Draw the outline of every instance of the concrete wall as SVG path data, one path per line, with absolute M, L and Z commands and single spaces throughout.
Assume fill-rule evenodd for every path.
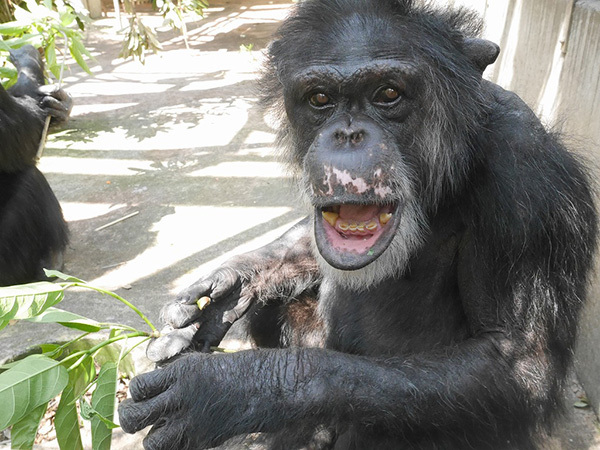
M 600 0 L 437 0 L 441 4 L 470 7 L 483 15 L 485 23 L 484 37 L 499 44 L 502 50 L 497 62 L 486 71 L 485 77 L 519 94 L 536 112 L 546 124 L 556 125 L 575 142 L 575 146 L 600 169 Z M 576 354 L 576 370 L 590 401 L 596 412 L 600 412 L 600 262 L 589 294 L 589 303 L 581 319 L 581 332 Z M 596 181 L 600 172 L 596 170 Z

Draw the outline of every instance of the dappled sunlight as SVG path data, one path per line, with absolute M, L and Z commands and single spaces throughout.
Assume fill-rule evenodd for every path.
M 252 156 L 264 158 L 273 157 L 275 153 L 273 147 L 250 147 L 246 148 L 243 148 L 236 152 L 234 156 L 243 157 Z
M 275 133 L 270 132 L 266 132 L 258 130 L 252 130 L 248 135 L 244 141 L 245 144 L 273 144 L 276 138 Z
M 278 178 L 285 178 L 287 175 L 280 164 L 276 162 L 246 162 L 237 161 L 222 163 L 204 168 L 187 174 L 187 176 L 194 177 L 232 177 L 236 178 L 255 177 Z
M 150 150 L 171 150 L 183 148 L 224 146 L 229 144 L 245 124 L 248 118 L 248 111 L 255 103 L 243 98 L 236 98 L 226 101 L 215 98 L 205 100 L 195 108 L 178 105 L 159 107 L 141 114 L 136 112 L 114 126 L 108 126 L 104 117 L 101 123 L 93 121 L 83 124 L 91 128 L 85 132 L 86 136 L 85 140 L 78 139 L 76 134 L 72 139 L 67 131 L 50 137 L 48 146 L 60 145 L 61 141 L 72 140 L 69 149 L 89 150 L 141 151 Z M 124 120 L 128 124 L 140 123 L 143 127 L 134 131 L 123 127 Z M 102 129 L 92 129 L 98 126 Z
M 170 289 L 171 293 L 175 294 L 196 281 L 218 267 L 223 263 L 234 256 L 257 249 L 272 242 L 282 235 L 301 219 L 299 219 L 285 223 L 284 225 L 265 233 L 258 237 L 245 242 L 238 246 L 205 263 L 198 266 L 189 272 L 174 280 Z
M 106 91 L 106 84 L 101 80 L 90 79 L 78 84 L 69 87 L 69 93 L 75 97 L 81 94 L 87 96 L 120 96 L 124 93 L 130 94 L 142 94 L 163 93 L 175 87 L 175 84 L 159 83 L 152 81 L 146 82 L 139 80 L 135 83 L 124 81 L 120 81 L 112 79 L 110 82 L 111 91 Z
M 255 79 L 255 75 L 250 73 L 245 73 L 239 74 L 228 75 L 222 79 L 218 80 L 212 80 L 192 82 L 181 88 L 181 92 L 199 91 L 215 89 L 222 87 L 229 86 L 245 81 L 251 80 Z
M 69 202 L 61 202 L 64 217 L 68 222 L 72 222 L 97 218 L 116 211 L 120 209 L 127 208 L 127 205 L 123 204 L 97 203 Z
M 175 206 L 173 214 L 165 216 L 153 225 L 149 232 L 157 233 L 153 245 L 149 246 L 145 251 L 134 258 L 124 262 L 116 268 L 90 282 L 91 284 L 110 289 L 116 289 L 124 285 L 129 285 L 134 283 L 174 264 L 183 259 L 200 252 L 207 247 L 257 225 L 270 221 L 290 211 L 291 208 L 216 207 L 210 206 Z
M 111 111 L 115 111 L 120 109 L 129 108 L 137 105 L 137 103 L 110 103 L 106 104 L 92 104 L 84 105 L 76 104 L 73 106 L 72 115 L 74 116 L 87 114 L 94 113 L 106 112 Z
M 251 0 L 242 4 L 212 3 L 206 19 L 187 22 L 190 49 L 186 49 L 179 34 L 160 26 L 158 34 L 165 51 L 147 55 L 145 64 L 117 58 L 122 41 L 113 13 L 90 26 L 86 45 L 98 58 L 92 65 L 93 77 L 75 67 L 65 75 L 63 86 L 74 98 L 74 107 L 68 124 L 49 136 L 39 167 L 46 176 L 62 206 L 71 231 L 71 242 L 65 255 L 65 271 L 100 286 L 118 291 L 156 320 L 160 307 L 175 289 L 208 269 L 206 264 L 264 244 L 282 234 L 294 222 L 304 215 L 290 187 L 290 179 L 275 159 L 275 132 L 265 121 L 258 101 L 255 81 L 262 61 L 261 52 L 289 5 L 277 0 L 274 5 Z M 65 307 L 84 315 L 105 302 L 79 292 Z M 142 19 L 148 24 L 159 25 L 163 18 L 145 12 Z M 95 313 L 100 317 L 120 314 L 116 309 L 108 311 L 101 305 Z
M 139 174 L 142 171 L 156 170 L 152 168 L 153 162 L 148 160 L 144 161 L 140 160 L 131 160 L 123 159 L 119 160 L 113 159 L 82 158 L 62 157 L 45 157 L 40 162 L 39 167 L 42 172 L 47 174 L 52 173 L 70 174 L 91 175 L 113 175 L 126 176 Z

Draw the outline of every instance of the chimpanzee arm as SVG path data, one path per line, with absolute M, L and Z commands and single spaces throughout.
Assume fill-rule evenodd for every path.
M 0 140 L 2 144 L 2 150 L 0 154 L 0 172 L 14 172 L 36 164 L 36 156 L 41 140 L 46 116 L 50 116 L 54 123 L 63 122 L 68 119 L 72 106 L 72 99 L 65 91 L 53 85 L 45 85 L 42 60 L 38 50 L 30 45 L 26 45 L 17 50 L 11 51 L 10 59 L 18 70 L 18 79 L 15 85 L 6 90 L 0 84 Z
M 2 150 L 0 154 L 0 172 L 14 172 L 35 164 L 35 159 L 44 126 L 44 113 L 39 107 L 35 99 L 29 97 L 13 98 L 0 84 L 0 140 L 2 144 Z
M 10 51 L 10 60 L 14 64 L 18 71 L 18 79 L 16 84 L 8 89 L 8 93 L 15 98 L 25 100 L 29 97 L 37 102 L 36 109 L 41 109 L 44 117 L 50 116 L 54 125 L 61 123 L 66 122 L 70 114 L 72 106 L 72 100 L 69 94 L 58 86 L 52 84 L 47 86 L 44 74 L 44 65 L 39 50 L 30 45 L 26 45 L 18 49 Z
M 506 269 L 501 257 L 492 263 L 476 244 L 471 236 L 467 236 L 461 250 L 459 276 L 472 337 L 451 347 L 414 356 L 378 359 L 320 349 L 293 349 L 246 351 L 231 355 L 190 355 L 160 370 L 134 378 L 130 387 L 133 399 L 122 403 L 119 410 L 121 425 L 126 432 L 134 432 L 152 424 L 156 424 L 144 442 L 147 449 L 177 448 L 184 449 L 211 447 L 237 434 L 313 425 L 330 421 L 377 428 L 396 435 L 446 435 L 450 444 L 454 430 L 462 430 L 459 439 L 471 441 L 475 449 L 477 436 L 489 443 L 500 437 L 508 440 L 530 429 L 532 422 L 546 420 L 561 384 L 574 337 L 574 322 L 577 309 L 571 303 L 583 293 L 574 290 L 578 282 L 562 286 L 556 283 L 555 265 L 548 273 L 530 273 L 531 265 L 540 266 L 526 254 L 522 264 Z M 511 274 L 501 295 L 492 298 L 488 295 L 499 274 Z M 575 279 L 582 281 L 583 273 L 572 266 Z M 547 308 L 557 308 L 550 319 Z M 464 436 L 464 430 L 473 430 L 473 436 Z
M 192 344 L 192 339 L 202 351 L 207 352 L 211 346 L 218 345 L 233 323 L 241 317 L 252 304 L 269 300 L 293 298 L 319 283 L 319 275 L 316 262 L 313 255 L 310 240 L 311 225 L 308 219 L 304 219 L 293 227 L 277 240 L 257 250 L 234 257 L 206 277 L 199 280 L 181 292 L 175 301 L 166 305 L 161 312 L 162 319 L 168 324 L 167 330 L 176 329 L 149 344 L 147 353 L 149 358 L 155 361 L 160 361 L 170 358 Z M 195 302 L 204 295 L 211 298 L 211 304 L 201 311 Z

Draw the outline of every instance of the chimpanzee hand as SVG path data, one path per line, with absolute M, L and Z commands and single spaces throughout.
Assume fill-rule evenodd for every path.
M 52 118 L 52 124 L 60 124 L 65 122 L 68 120 L 73 104 L 71 96 L 64 90 L 55 85 L 43 85 L 38 88 L 40 97 L 39 104 L 42 109 Z
M 206 277 L 193 284 L 180 293 L 175 301 L 166 305 L 161 312 L 161 317 L 167 324 L 166 328 L 162 330 L 163 335 L 149 344 L 147 351 L 148 358 L 154 361 L 163 361 L 171 358 L 187 348 L 195 344 L 201 352 L 209 352 L 211 347 L 219 344 L 233 323 L 244 314 L 256 298 L 250 283 L 246 282 L 239 271 L 227 265 L 216 270 Z M 197 302 L 201 297 L 210 297 L 210 304 L 201 310 Z
M 45 112 L 45 116 L 49 115 L 52 119 L 53 123 L 61 123 L 67 120 L 71 111 L 73 102 L 69 94 L 55 85 L 45 85 L 44 70 L 44 64 L 39 50 L 30 45 L 25 45 L 18 49 L 10 50 L 10 60 L 14 64 L 18 71 L 18 82 L 7 90 L 14 97 L 29 97 L 35 100 L 40 108 Z
M 154 361 L 166 361 L 192 345 L 203 352 L 208 352 L 211 347 L 219 344 L 233 323 L 244 315 L 253 304 L 298 297 L 302 293 L 316 285 L 320 279 L 317 263 L 312 252 L 311 240 L 312 226 L 308 218 L 301 221 L 273 243 L 254 251 L 235 257 L 213 272 L 181 292 L 175 301 L 166 305 L 160 314 L 167 325 L 168 333 L 148 344 L 147 356 Z M 196 302 L 205 296 L 210 298 L 210 304 L 201 310 Z
M 133 433 L 153 424 L 152 429 L 143 442 L 146 450 L 173 449 L 181 450 L 210 448 L 219 444 L 234 436 L 261 430 L 261 424 L 280 426 L 284 414 L 272 414 L 289 401 L 286 397 L 288 390 L 281 388 L 282 373 L 296 373 L 287 365 L 294 362 L 294 357 L 283 352 L 263 351 L 244 351 L 239 353 L 222 355 L 189 354 L 160 369 L 135 377 L 131 382 L 129 389 L 132 398 L 122 402 L 118 409 L 120 424 L 125 432 Z

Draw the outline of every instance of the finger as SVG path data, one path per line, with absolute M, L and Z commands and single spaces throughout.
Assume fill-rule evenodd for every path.
M 176 299 L 177 302 L 184 304 L 194 304 L 200 297 L 208 295 L 211 293 L 213 285 L 213 281 L 209 279 L 204 280 L 193 284 L 179 293 Z
M 53 97 L 47 96 L 43 98 L 41 102 L 41 106 L 46 109 L 50 109 L 58 111 L 66 112 L 69 109 L 67 104 L 66 103 L 55 98 Z
M 60 88 L 57 84 L 49 84 L 47 85 L 43 85 L 38 88 L 39 92 L 47 96 L 51 96 L 59 100 L 64 101 L 70 98 L 70 96 L 65 90 Z
M 156 422 L 166 413 L 172 409 L 172 404 L 171 395 L 166 392 L 156 397 L 151 398 L 142 402 L 137 402 L 131 399 L 126 399 L 120 403 L 118 408 L 119 422 L 123 430 L 127 433 L 134 433 Z
M 169 359 L 178 354 L 192 344 L 194 336 L 198 330 L 199 323 L 195 322 L 185 328 L 175 329 L 169 326 L 162 329 L 160 338 L 151 340 L 147 347 L 146 354 L 151 361 L 158 362 Z
M 189 324 L 199 318 L 202 313 L 198 306 L 195 302 L 191 304 L 186 304 L 174 302 L 164 306 L 160 314 L 162 321 L 176 328 L 181 328 Z
M 213 285 L 211 290 L 210 297 L 214 299 L 218 299 L 224 296 L 229 294 L 232 290 L 240 285 L 240 281 L 238 273 L 234 270 L 228 267 L 223 268 L 219 269 L 216 281 Z
M 253 296 L 241 296 L 236 305 L 231 309 L 225 312 L 224 313 L 222 319 L 223 323 L 233 323 L 243 316 L 253 302 Z
M 169 366 L 168 368 L 156 370 L 136 376 L 130 381 L 129 389 L 132 399 L 137 402 L 154 397 L 167 390 L 168 387 L 175 382 L 176 378 L 174 371 Z
M 175 422 L 171 422 L 169 423 L 162 423 L 154 425 L 143 441 L 144 449 L 147 450 L 182 450 L 191 448 L 185 444 L 185 434 L 183 431 L 182 426 Z

